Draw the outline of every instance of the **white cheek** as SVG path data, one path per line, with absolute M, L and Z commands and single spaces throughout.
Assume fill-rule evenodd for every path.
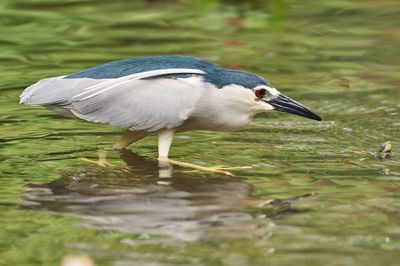
M 271 111 L 275 109 L 273 106 L 263 101 L 260 100 L 255 102 L 257 102 L 257 106 L 256 104 L 254 112 L 257 113 Z
M 265 103 L 266 109 L 268 111 L 274 110 L 275 108 L 271 105 L 267 103 Z
M 216 91 L 221 94 L 214 98 L 218 100 L 217 104 L 221 111 L 222 114 L 226 112 L 237 115 L 235 117 L 242 116 L 251 117 L 258 113 L 274 110 L 274 107 L 266 102 L 256 97 L 254 91 L 243 87 L 238 85 L 230 85 L 214 91 Z M 265 86 L 261 87 L 265 89 Z

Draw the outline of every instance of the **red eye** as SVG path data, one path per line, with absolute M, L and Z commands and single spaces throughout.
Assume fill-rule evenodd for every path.
M 266 90 L 264 89 L 260 89 L 256 91 L 255 94 L 258 98 L 262 98 L 266 93 Z

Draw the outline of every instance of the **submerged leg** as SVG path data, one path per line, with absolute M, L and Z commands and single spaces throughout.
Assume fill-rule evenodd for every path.
M 135 142 L 147 136 L 148 134 L 147 132 L 141 131 L 134 131 L 127 129 L 124 133 L 120 139 L 113 147 L 114 150 L 118 149 L 122 149 Z M 97 161 L 90 160 L 86 158 L 77 158 L 80 160 L 93 163 L 98 165 L 99 166 L 103 167 L 116 168 L 122 168 L 113 165 L 106 162 L 106 150 L 100 150 L 99 153 L 99 160 Z
M 103 167 L 116 168 L 115 166 L 106 162 L 106 156 L 107 150 L 100 150 L 98 151 L 99 157 L 98 161 L 94 161 L 83 157 L 79 157 L 78 160 L 79 160 L 96 164 L 97 165 Z
M 120 139 L 113 147 L 113 149 L 122 149 L 139 140 L 147 136 L 148 134 L 147 132 L 141 131 L 134 131 L 127 129 L 129 130 L 126 130 Z

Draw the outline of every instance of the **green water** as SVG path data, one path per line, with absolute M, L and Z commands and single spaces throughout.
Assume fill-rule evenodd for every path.
M 244 2 L 240 1 L 112 1 L 1 0 L 0 8 L 0 265 L 58 265 L 63 257 L 70 254 L 87 254 L 99 265 L 397 265 L 400 258 L 400 133 L 399 1 L 293 1 L 285 0 Z M 186 132 L 176 135 L 170 156 L 177 160 L 207 165 L 250 166 L 254 168 L 234 172 L 233 178 L 209 173 L 187 173 L 177 166 L 172 170 L 158 164 L 155 158 L 157 153 L 155 137 L 149 137 L 121 152 L 111 151 L 107 153 L 108 162 L 121 166 L 129 165 L 132 170 L 101 168 L 77 159 L 81 157 L 96 159 L 98 150 L 114 145 L 122 132 L 121 128 L 62 118 L 43 108 L 18 105 L 18 96 L 24 88 L 42 78 L 68 74 L 109 61 L 150 55 L 184 55 L 202 58 L 222 66 L 245 70 L 264 76 L 280 91 L 310 107 L 323 118 L 322 123 L 283 113 L 259 115 L 247 129 L 233 133 Z M 378 159 L 373 152 L 380 144 L 389 140 L 394 144 L 391 158 Z

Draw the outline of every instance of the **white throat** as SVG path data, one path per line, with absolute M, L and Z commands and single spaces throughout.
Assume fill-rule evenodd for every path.
M 246 127 L 254 116 L 259 113 L 273 110 L 274 108 L 265 102 L 258 99 L 252 90 L 243 87 L 239 85 L 228 85 L 219 89 L 212 86 L 206 88 L 193 114 L 196 121 L 196 125 L 204 124 L 204 127 L 199 129 L 203 129 L 221 131 L 231 131 L 240 130 Z

